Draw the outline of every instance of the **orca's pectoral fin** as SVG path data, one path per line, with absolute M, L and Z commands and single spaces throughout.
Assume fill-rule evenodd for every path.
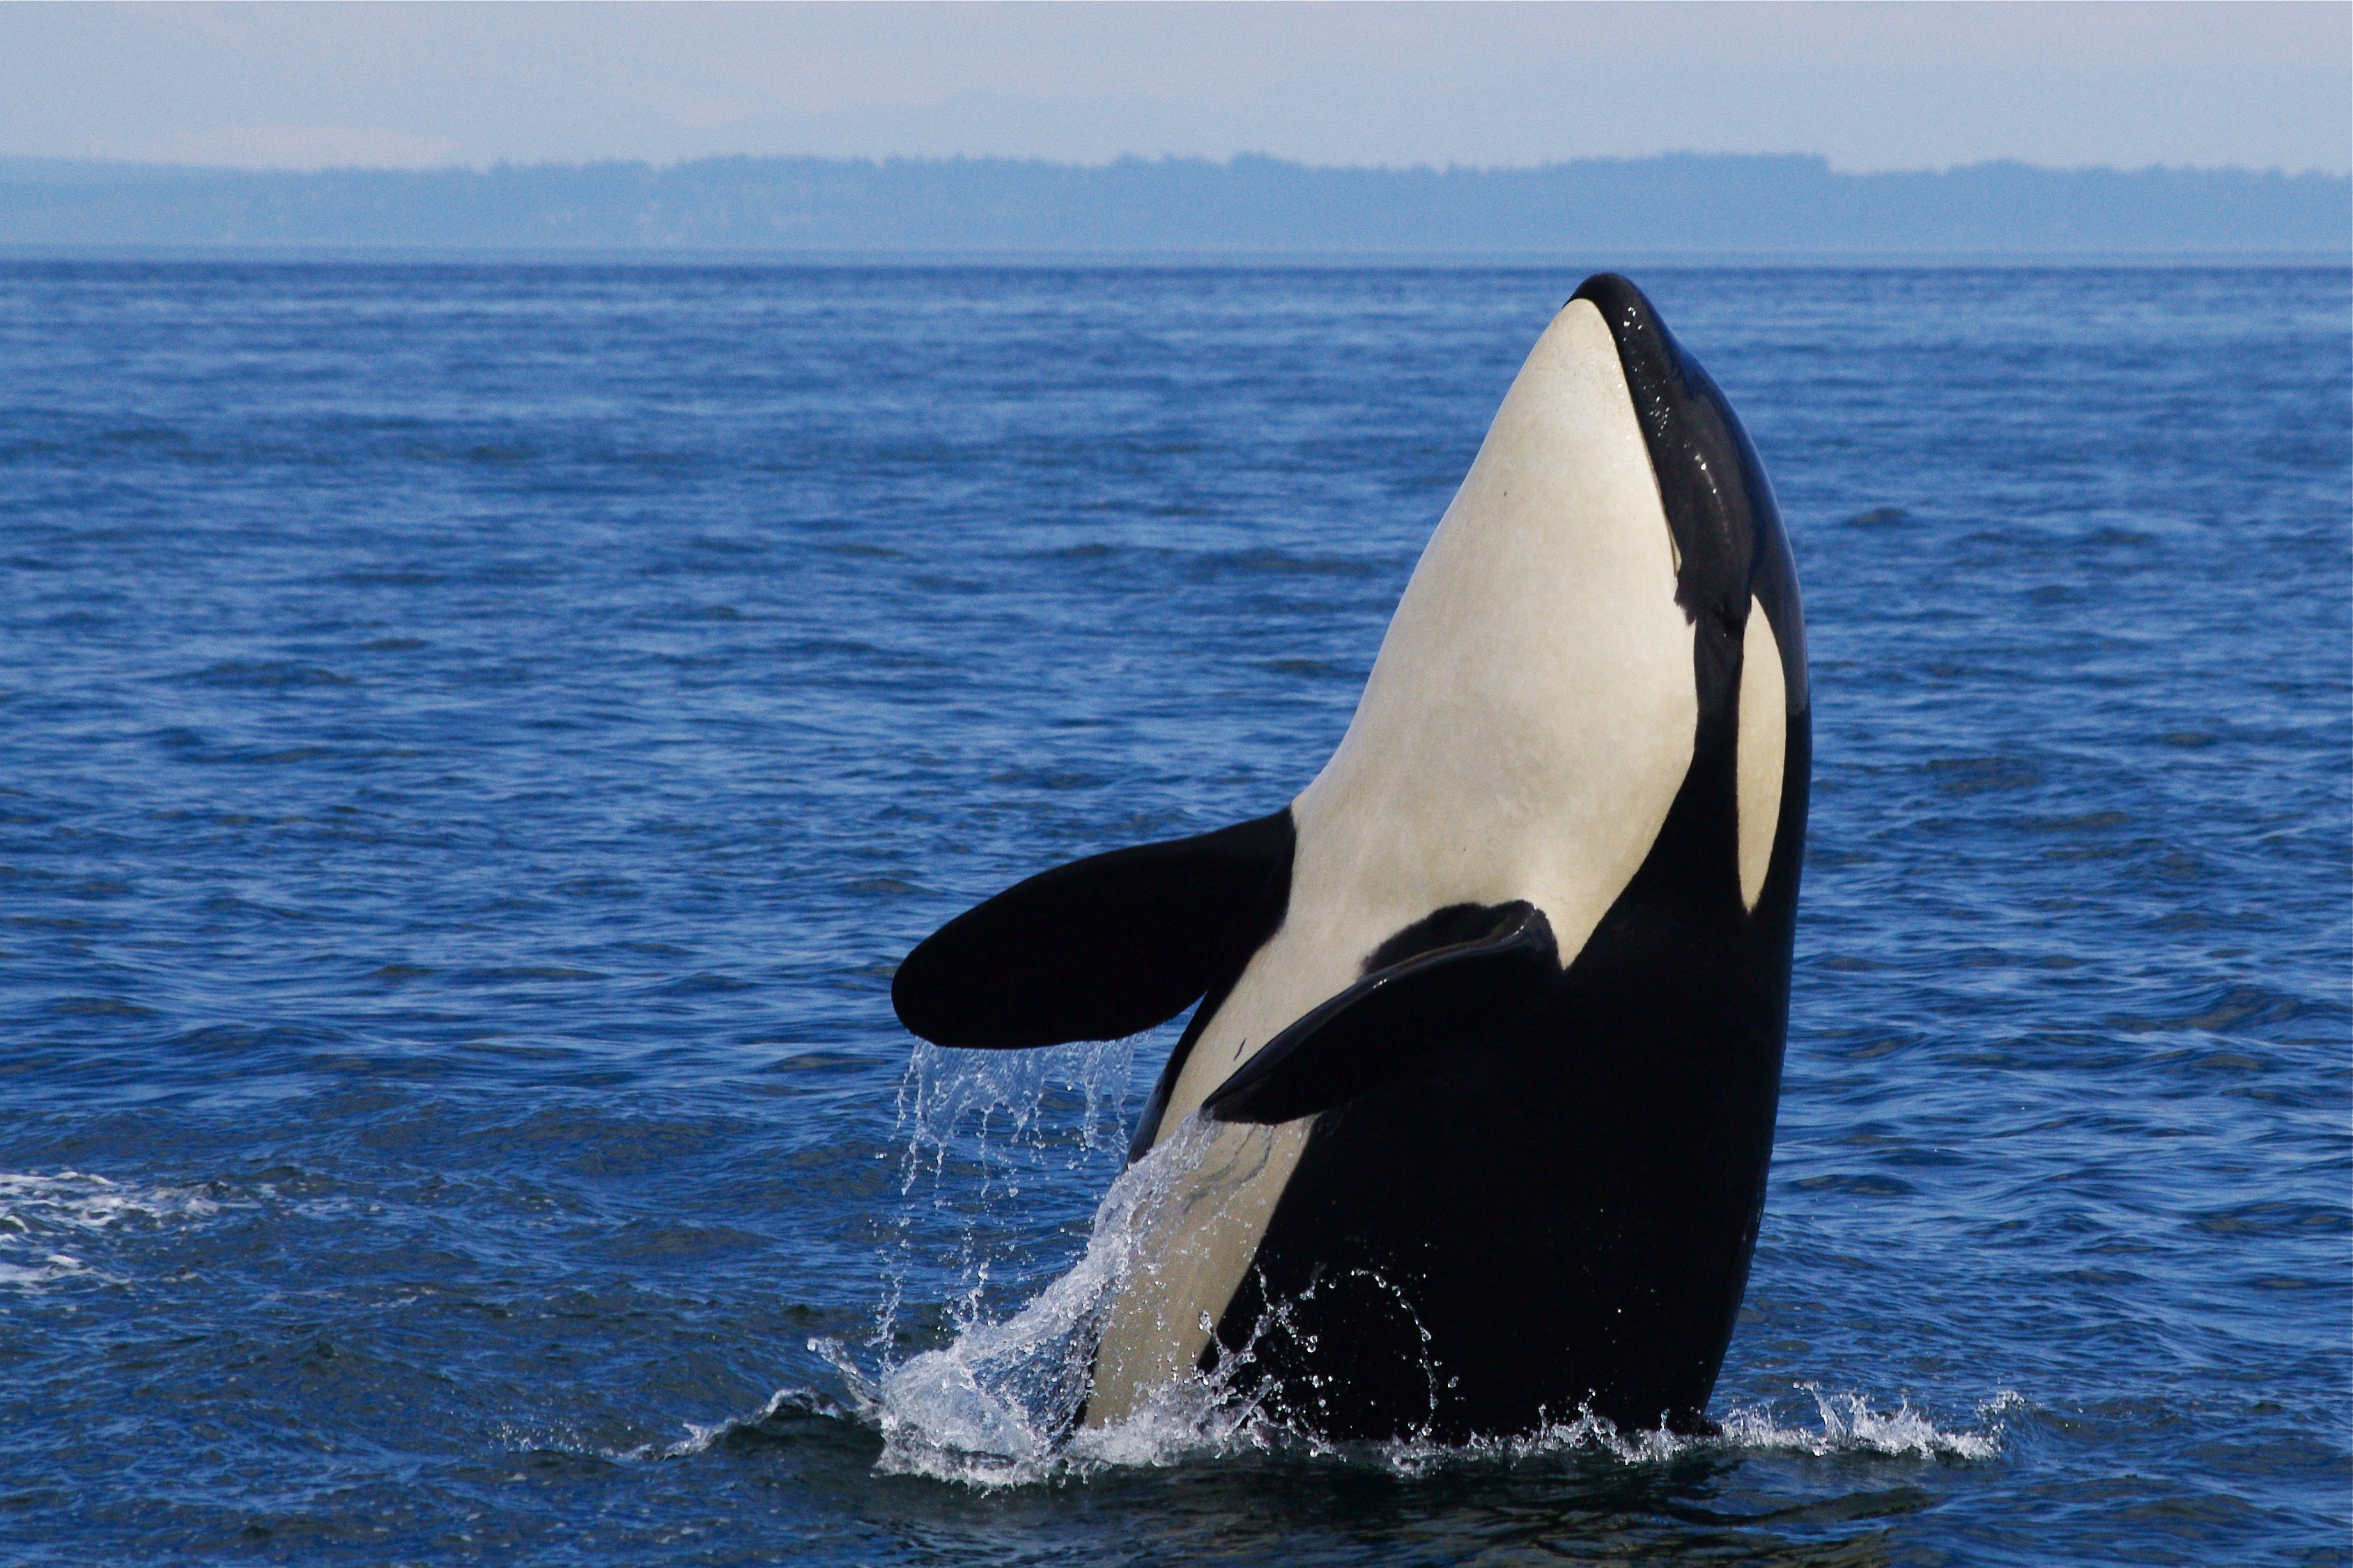
M 1124 1037 L 1163 1023 L 1200 997 L 1226 969 L 1239 966 L 1282 921 L 1288 898 L 1294 831 L 1287 810 L 1206 835 L 1100 854 L 1034 876 L 951 921 L 911 952 L 893 977 L 892 1004 L 911 1032 L 941 1046 L 1013 1048 Z
M 1422 952 L 1370 974 L 1292 1024 L 1208 1097 L 1202 1109 L 1213 1121 L 1276 1124 L 1336 1107 L 1385 1082 L 1410 1074 L 1463 1046 L 1491 1042 L 1512 1029 L 1546 984 L 1560 973 L 1556 945 L 1545 914 L 1531 904 L 1516 902 L 1497 907 L 1494 925 L 1481 936 Z

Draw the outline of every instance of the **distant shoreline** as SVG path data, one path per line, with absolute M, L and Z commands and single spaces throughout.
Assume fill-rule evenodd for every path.
M 0 159 L 0 257 L 103 251 L 551 256 L 1004 258 L 1241 258 L 1271 265 L 1337 258 L 1399 264 L 1566 257 L 1788 264 L 1788 258 L 1880 263 L 2313 257 L 2322 265 L 2353 256 L 2353 178 L 2227 169 L 2061 170 L 1997 162 L 1936 173 L 1841 174 L 1818 156 L 1673 154 L 1495 170 L 1319 168 L 1269 158 L 1129 160 L 1088 166 L 1012 160 L 710 159 L 659 167 L 638 163 L 297 173 Z

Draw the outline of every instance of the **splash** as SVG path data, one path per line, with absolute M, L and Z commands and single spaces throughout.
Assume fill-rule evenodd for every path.
M 994 1179 L 1018 1184 L 1019 1171 L 1039 1168 L 1051 1148 L 1072 1142 L 1086 1154 L 1126 1147 L 1125 1107 L 1137 1047 L 1151 1037 L 1149 1033 L 1111 1042 L 1009 1051 L 950 1050 L 918 1040 L 900 1089 L 899 1125 L 910 1142 L 902 1170 L 902 1193 L 910 1193 L 925 1167 L 937 1176 L 960 1138 L 969 1136 L 984 1168 Z M 1076 1128 L 1065 1135 L 1051 1125 L 1058 1090 L 1075 1094 Z
M 1812 1396 L 1821 1426 L 1813 1431 L 1778 1425 L 1764 1409 L 1736 1406 L 1724 1422 L 1724 1445 L 1738 1448 L 1795 1450 L 1820 1456 L 1841 1452 L 1873 1452 L 1888 1456 L 1926 1458 L 1948 1457 L 1986 1461 L 1998 1457 L 2008 1415 L 2028 1405 L 2022 1395 L 2006 1389 L 1978 1405 L 1975 1429 L 1949 1430 L 1937 1426 L 1929 1415 L 1903 1400 L 1892 1413 L 1877 1410 L 1859 1393 L 1828 1394 L 1815 1382 L 1794 1385 Z
M 1086 1248 L 1075 1265 L 1002 1321 L 975 1317 L 944 1347 L 918 1354 L 866 1379 L 829 1342 L 812 1342 L 812 1349 L 834 1363 L 856 1403 L 880 1426 L 886 1443 L 880 1465 L 885 1472 L 924 1475 L 990 1487 L 1017 1484 L 1104 1463 L 1157 1462 L 1202 1448 L 1253 1442 L 1254 1407 L 1228 1400 L 1224 1373 L 1165 1387 L 1131 1418 L 1105 1430 L 1080 1430 L 1095 1346 L 1113 1296 L 1138 1270 L 1156 1266 L 1153 1247 L 1177 1227 L 1164 1223 L 1213 1134 L 1196 1121 L 1185 1126 L 1115 1178 L 1097 1211 Z
M 1862 1392 L 1825 1393 L 1816 1382 L 1791 1385 L 1812 1397 L 1820 1426 L 1786 1423 L 1764 1406 L 1734 1406 L 1713 1436 L 1681 1436 L 1661 1429 L 1626 1431 L 1586 1409 L 1568 1420 L 1547 1423 L 1535 1433 L 1503 1439 L 1477 1439 L 1461 1447 L 1441 1447 L 1409 1443 L 1388 1446 L 1380 1458 L 1389 1468 L 1409 1473 L 1466 1460 L 1521 1460 L 1573 1454 L 1605 1455 L 1628 1466 L 1656 1463 L 1694 1453 L 1875 1454 L 1894 1458 L 1989 1460 L 1999 1457 L 2009 1413 L 2027 1407 L 2023 1397 L 2007 1389 L 1977 1405 L 1974 1427 L 1946 1428 L 1903 1399 L 1893 1411 L 1881 1410 Z
M 1586 1410 L 1523 1436 L 1448 1446 L 1425 1437 L 1338 1446 L 1276 1421 L 1245 1376 L 1264 1337 L 1290 1332 L 1286 1308 L 1266 1314 L 1250 1342 L 1217 1364 L 1155 1388 L 1125 1420 L 1082 1426 L 1095 1347 L 1114 1299 L 1190 1221 L 1187 1182 L 1216 1134 L 1198 1121 L 1187 1122 L 1137 1163 L 1120 1171 L 1125 1089 L 1140 1039 L 1100 1047 L 1003 1053 L 947 1052 L 920 1046 L 901 1089 L 900 1126 L 905 1138 L 895 1257 L 865 1362 L 838 1340 L 814 1339 L 807 1347 L 836 1369 L 846 1400 L 830 1410 L 881 1434 L 879 1469 L 989 1489 L 1076 1479 L 1108 1470 L 1276 1452 L 1417 1476 L 1441 1469 L 1581 1456 L 1644 1466 L 1696 1451 L 1847 1454 L 1985 1461 L 2000 1455 L 2005 1414 L 2025 1403 L 2008 1392 L 1980 1405 L 1974 1426 L 1948 1428 L 1903 1400 L 1888 1410 L 1860 1392 L 1827 1393 L 1816 1383 L 1792 1385 L 1812 1398 L 1814 1424 L 1760 1406 L 1736 1406 L 1711 1436 L 1625 1430 Z M 1029 1269 L 1037 1237 L 999 1211 L 1027 1187 L 1071 1188 L 1093 1166 L 1116 1169 L 1077 1259 L 1017 1305 L 1004 1304 L 997 1272 Z M 960 1283 L 947 1305 L 946 1343 L 900 1356 L 906 1284 L 943 1219 L 955 1238 L 931 1253 Z M 704 1429 L 644 1458 L 699 1452 L 734 1428 L 819 1396 L 786 1389 L 757 1415 Z
M 1007 1053 L 951 1052 L 919 1045 L 900 1091 L 900 1128 L 907 1142 L 894 1249 L 866 1368 L 847 1345 L 820 1338 L 809 1347 L 836 1368 L 855 1415 L 884 1436 L 881 1468 L 993 1488 L 1116 1464 L 1163 1463 L 1204 1452 L 1267 1447 L 1279 1435 L 1231 1385 L 1254 1355 L 1255 1340 L 1212 1373 L 1159 1388 L 1124 1422 L 1081 1429 L 1094 1352 L 1112 1300 L 1185 1226 L 1170 1222 L 1200 1198 L 1185 1186 L 1216 1132 L 1191 1121 L 1125 1169 L 1127 1089 L 1143 1037 L 1100 1046 Z M 1110 1177 L 1078 1257 L 1011 1310 L 991 1310 L 1002 1273 L 1026 1267 L 1016 1248 L 1036 1248 L 1038 1224 L 1014 1225 L 999 1210 L 1048 1179 L 1063 1193 L 1099 1172 Z M 922 1263 L 945 1267 L 960 1283 L 947 1305 L 948 1343 L 901 1357 L 907 1279 Z M 955 1240 L 924 1246 L 947 1222 Z M 1271 1315 L 1261 1332 L 1283 1326 Z
M 918 1041 L 900 1086 L 897 1122 L 906 1148 L 900 1167 L 900 1205 L 886 1248 L 885 1287 L 867 1348 L 888 1360 L 905 1334 L 905 1287 L 912 1273 L 944 1269 L 959 1283 L 946 1305 L 953 1327 L 966 1330 L 985 1317 L 999 1262 L 1020 1266 L 1034 1248 L 1036 1225 L 1015 1203 L 1050 1181 L 1057 1191 L 1116 1170 L 1127 1148 L 1126 1107 L 1134 1058 L 1146 1035 L 1112 1042 L 1021 1051 L 953 1051 Z

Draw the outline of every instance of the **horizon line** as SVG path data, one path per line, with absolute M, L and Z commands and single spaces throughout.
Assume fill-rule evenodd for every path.
M 488 163 L 269 164 L 0 153 L 0 178 L 13 168 L 81 169 L 193 174 L 275 175 L 491 174 L 505 171 L 641 169 L 659 174 L 705 164 L 809 163 L 879 167 L 895 164 L 1008 164 L 1099 173 L 1129 164 L 1190 165 L 1226 170 L 1246 164 L 1271 164 L 1311 173 L 1449 175 L 1534 174 L 1581 165 L 1726 161 L 1817 163 L 1834 177 L 1858 179 L 1947 175 L 1985 169 L 2011 169 L 2059 174 L 2236 174 L 2287 180 L 2316 179 L 2353 184 L 2353 172 L 2241 163 L 2052 164 L 2007 156 L 1916 168 L 1841 169 L 1821 152 L 1741 152 L 1671 149 L 1643 154 L 1590 154 L 1525 163 L 1316 163 L 1261 152 L 1238 152 L 1220 158 L 1205 154 L 1124 153 L 1098 162 L 1004 153 L 727 153 L 662 161 L 641 158 L 496 160 Z
M 1003 266 L 1118 270 L 1157 268 L 1252 268 L 1279 270 L 1420 268 L 1518 271 L 1638 266 L 1666 268 L 1788 270 L 2227 270 L 2251 268 L 2344 271 L 2353 267 L 2353 253 L 2311 247 L 2178 249 L 2007 249 L 1591 247 L 1585 255 L 1567 248 L 1352 248 L 955 247 L 644 247 L 284 241 L 0 243 L 0 265 L 211 264 L 227 261 L 363 266 L 424 264 L 504 266 L 546 262 L 641 268 L 749 267 L 914 268 Z

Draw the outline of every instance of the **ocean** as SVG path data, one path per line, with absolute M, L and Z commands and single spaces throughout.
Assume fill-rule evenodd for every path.
M 1756 1267 L 1703 1439 L 1571 1422 L 1512 1443 L 1337 1447 L 1212 1411 L 1080 1449 L 1045 1440 L 1022 1402 L 1082 1354 L 1047 1289 L 1078 1265 L 1174 1025 L 1136 1041 L 990 1057 L 916 1047 L 889 1007 L 893 965 L 943 920 L 1050 863 L 1272 812 L 1311 778 L 1344 730 L 1397 596 L 1525 351 L 1587 266 L 395 263 L 109 260 L 0 263 L 0 1562 L 108 1563 L 2316 1563 L 2353 1562 L 2353 289 L 2341 266 L 1629 268 L 1739 409 L 1777 486 L 1808 602 L 1816 767 L 1779 1129 Z

